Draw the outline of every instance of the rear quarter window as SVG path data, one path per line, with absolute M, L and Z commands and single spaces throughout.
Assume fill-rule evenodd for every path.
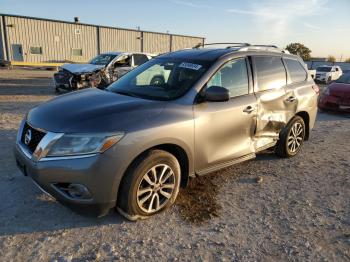
M 134 66 L 138 66 L 148 61 L 148 59 L 146 55 L 140 54 L 135 54 L 133 55 L 134 61 Z
M 254 59 L 256 74 L 258 87 L 256 91 L 262 91 L 280 88 L 286 85 L 286 73 L 285 68 L 282 61 L 282 58 L 278 56 L 255 56 Z
M 284 58 L 285 65 L 286 65 L 289 76 L 291 83 L 296 83 L 305 81 L 307 78 L 307 72 L 298 60 Z

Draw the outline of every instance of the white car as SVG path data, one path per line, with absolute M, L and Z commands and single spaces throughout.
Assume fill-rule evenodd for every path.
M 155 54 L 141 53 L 111 52 L 104 53 L 97 56 L 91 60 L 86 64 L 66 64 L 62 65 L 57 73 L 55 73 L 53 78 L 56 90 L 57 92 L 61 89 L 70 90 L 76 90 L 84 88 L 93 87 L 104 88 L 106 87 L 134 68 L 146 62 L 156 56 Z
M 337 80 L 342 74 L 342 69 L 338 66 L 329 66 L 323 65 L 325 66 L 321 66 L 317 67 L 315 81 L 322 82 L 327 84 L 331 82 L 332 81 Z

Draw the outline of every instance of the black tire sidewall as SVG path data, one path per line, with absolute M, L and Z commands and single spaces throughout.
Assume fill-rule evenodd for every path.
M 126 196 L 120 196 L 122 201 L 127 200 L 127 203 L 123 203 L 124 208 L 126 212 L 130 215 L 135 216 L 147 217 L 153 215 L 162 211 L 171 206 L 175 201 L 177 197 L 179 191 L 181 175 L 181 171 L 180 166 L 176 158 L 171 154 L 165 151 L 159 150 L 152 150 L 143 157 L 137 161 L 131 168 L 130 172 L 128 172 L 125 185 L 121 185 L 129 188 L 124 188 L 124 192 L 127 191 L 128 198 L 123 198 Z M 175 187 L 172 195 L 165 206 L 161 209 L 155 212 L 151 213 L 146 213 L 138 206 L 137 201 L 137 193 L 138 187 L 145 173 L 151 169 L 154 165 L 165 164 L 169 166 L 173 170 L 175 177 Z
M 290 157 L 294 156 L 298 154 L 304 142 L 305 136 L 305 130 L 306 132 L 305 124 L 302 118 L 298 116 L 296 118 L 295 116 L 291 122 L 290 122 L 288 126 L 288 130 L 286 133 L 284 140 L 285 140 L 284 142 L 285 150 L 288 156 Z M 302 139 L 301 144 L 298 149 L 294 152 L 291 152 L 288 147 L 288 137 L 290 134 L 291 130 L 295 123 L 297 123 L 297 122 L 301 124 L 303 128 L 303 135 Z

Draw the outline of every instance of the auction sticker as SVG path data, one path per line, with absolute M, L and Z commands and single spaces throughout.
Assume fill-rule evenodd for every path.
M 184 68 L 195 70 L 199 70 L 202 66 L 198 64 L 189 63 L 185 62 L 182 62 L 179 66 L 179 67 Z

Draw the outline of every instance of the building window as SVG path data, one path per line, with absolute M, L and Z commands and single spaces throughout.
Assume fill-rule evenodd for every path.
M 74 31 L 76 35 L 80 35 L 81 33 L 81 29 L 75 29 Z
M 43 54 L 42 49 L 42 47 L 30 47 L 30 54 L 42 55 Z
M 75 56 L 82 56 L 83 54 L 82 49 L 73 48 L 72 51 L 72 55 Z

